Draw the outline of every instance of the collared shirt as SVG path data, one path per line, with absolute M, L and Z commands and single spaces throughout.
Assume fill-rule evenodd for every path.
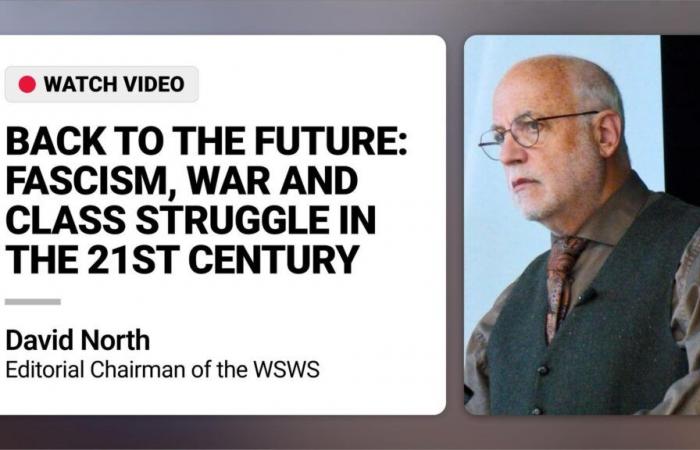
M 700 228 L 688 243 L 681 258 L 676 274 L 672 298 L 670 328 L 678 346 L 686 350 L 690 373 L 669 386 L 661 403 L 649 411 L 639 411 L 638 414 L 700 414 L 700 257 Z M 621 238 L 642 210 L 659 198 L 659 194 L 650 192 L 637 174 L 633 171 L 622 187 L 609 198 L 607 202 L 590 217 L 576 235 L 590 240 L 586 248 L 580 256 L 572 271 L 573 281 L 571 287 L 572 308 L 576 307 L 576 300 L 592 281 Z M 465 406 L 468 412 L 475 414 L 490 414 L 489 393 L 489 371 L 486 350 L 491 332 L 501 310 L 515 285 L 515 281 L 499 295 L 491 309 L 476 326 L 467 345 L 464 376 L 465 389 L 472 395 Z M 542 320 L 543 334 L 545 321 L 543 316 Z

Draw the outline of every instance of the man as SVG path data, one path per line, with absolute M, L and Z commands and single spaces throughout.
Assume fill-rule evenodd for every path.
M 527 219 L 537 221 L 552 231 L 552 250 L 537 257 L 499 297 L 475 329 L 467 346 L 465 365 L 466 409 L 473 414 L 541 415 L 548 414 L 700 414 L 700 210 L 665 194 L 650 192 L 632 169 L 624 137 L 624 114 L 619 91 L 609 74 L 592 62 L 573 57 L 545 56 L 525 60 L 512 67 L 499 83 L 493 98 L 493 129 L 483 135 L 480 145 L 490 157 L 501 161 L 513 200 Z

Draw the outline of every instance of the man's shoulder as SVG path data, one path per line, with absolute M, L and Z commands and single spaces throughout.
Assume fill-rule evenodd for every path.
M 523 283 L 527 283 L 536 278 L 542 278 L 542 271 L 546 271 L 547 263 L 550 251 L 547 250 L 534 258 L 517 278 L 503 290 L 494 303 L 493 310 L 500 312 L 507 302 L 514 290 Z
M 634 231 L 641 232 L 644 234 L 653 233 L 660 233 L 658 237 L 662 238 L 662 233 L 674 238 L 684 236 L 689 239 L 692 234 L 700 227 L 700 208 L 672 195 L 661 192 L 654 192 L 650 198 L 648 203 L 636 218 L 632 226 L 626 234 L 635 235 Z M 641 223 L 647 224 L 642 227 Z
M 527 274 L 532 271 L 536 271 L 544 266 L 545 269 L 550 252 L 550 250 L 547 250 L 535 257 L 526 267 L 518 279 L 520 279 Z
M 683 213 L 695 215 L 700 215 L 700 207 L 687 202 L 684 200 L 671 194 L 663 192 L 652 192 L 650 196 L 650 200 L 648 207 L 655 205 L 669 209 L 674 213 Z

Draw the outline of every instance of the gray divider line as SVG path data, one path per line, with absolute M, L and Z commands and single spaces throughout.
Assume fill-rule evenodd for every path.
M 35 305 L 44 305 L 42 306 L 51 305 L 61 305 L 61 298 L 5 298 L 3 303 L 7 306 Z

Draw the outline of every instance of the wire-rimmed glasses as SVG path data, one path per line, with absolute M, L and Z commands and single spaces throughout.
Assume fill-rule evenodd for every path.
M 494 128 L 484 132 L 481 136 L 479 146 L 484 152 L 488 158 L 496 161 L 500 161 L 500 155 L 503 142 L 504 142 L 506 133 L 510 133 L 514 140 L 522 147 L 529 148 L 535 145 L 539 139 L 541 126 L 540 122 L 548 120 L 586 115 L 596 114 L 600 111 L 587 111 L 583 112 L 534 118 L 528 113 L 518 116 L 512 121 L 510 129 L 502 129 Z

